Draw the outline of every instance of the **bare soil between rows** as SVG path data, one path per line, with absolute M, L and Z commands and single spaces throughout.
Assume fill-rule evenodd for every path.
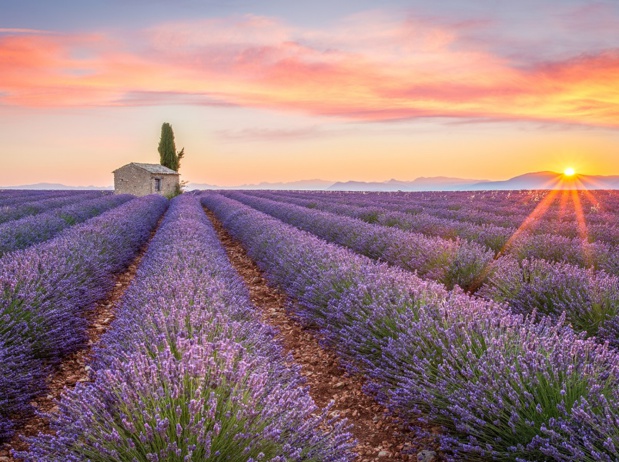
M 31 402 L 32 406 L 40 413 L 52 413 L 58 410 L 57 403 L 64 391 L 74 388 L 78 382 L 86 382 L 90 380 L 88 364 L 91 360 L 94 348 L 108 329 L 110 324 L 113 320 L 123 294 L 134 279 L 141 260 L 145 253 L 163 218 L 162 216 L 151 233 L 146 243 L 142 245 L 134 259 L 125 271 L 116 275 L 113 286 L 106 298 L 96 303 L 94 307 L 84 315 L 90 324 L 87 330 L 87 346 L 67 356 L 47 379 L 47 390 Z M 11 450 L 24 451 L 28 450 L 28 445 L 22 438 L 35 436 L 41 433 L 52 434 L 49 421 L 43 414 L 28 415 L 18 428 L 15 434 L 11 440 L 0 446 L 0 462 L 13 462 L 23 460 L 15 458 L 11 455 Z
M 332 412 L 346 418 L 353 426 L 351 430 L 357 442 L 356 450 L 358 462 L 383 461 L 416 461 L 418 452 L 424 450 L 436 450 L 434 441 L 416 439 L 414 444 L 414 430 L 407 425 L 402 425 L 381 405 L 362 391 L 365 380 L 361 375 L 351 375 L 341 367 L 337 355 L 332 351 L 321 346 L 318 335 L 301 324 L 288 313 L 285 307 L 290 306 L 291 302 L 285 293 L 269 284 L 261 271 L 253 260 L 249 257 L 241 244 L 232 238 L 212 212 L 205 208 L 206 213 L 211 220 L 234 268 L 239 272 L 249 289 L 252 303 L 262 312 L 263 322 L 275 327 L 279 332 L 278 336 L 287 353 L 291 354 L 295 362 L 300 366 L 311 396 L 317 405 L 323 408 L 333 401 Z

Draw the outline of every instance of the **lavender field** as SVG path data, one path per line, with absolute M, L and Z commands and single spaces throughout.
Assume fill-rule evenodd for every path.
M 264 191 L 202 191 L 183 194 L 171 200 L 104 193 L 0 191 L 0 451 L 14 449 L 6 460 L 47 461 L 317 461 L 416 460 L 420 449 L 431 449 L 433 460 L 575 461 L 619 461 L 619 193 L 612 191 L 511 191 L 379 193 Z M 365 391 L 406 429 L 399 449 L 365 460 L 358 451 L 357 411 L 346 414 L 318 404 L 300 366 L 260 311 L 213 226 L 221 224 L 258 266 L 269 283 L 287 296 L 286 313 L 336 355 L 348 376 L 363 377 Z M 50 376 L 80 350 L 90 350 L 85 379 L 65 389 L 39 435 L 22 432 L 36 409 L 33 400 L 48 393 Z M 97 303 L 107 301 L 116 279 L 132 263 L 138 270 L 115 304 L 113 319 L 98 340 L 89 339 L 89 317 Z

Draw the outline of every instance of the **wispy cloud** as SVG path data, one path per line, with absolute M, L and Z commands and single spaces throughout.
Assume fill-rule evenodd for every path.
M 322 137 L 341 133 L 341 130 L 325 130 L 318 126 L 313 125 L 307 127 L 284 129 L 260 128 L 229 129 L 216 131 L 215 135 L 221 139 L 227 141 L 244 141 L 248 142 L 263 141 L 267 142 L 306 139 L 315 139 L 318 137 Z
M 297 28 L 274 18 L 247 16 L 168 23 L 140 31 L 76 35 L 53 35 L 0 28 L 0 101 L 5 104 L 29 106 L 202 104 L 248 106 L 365 121 L 396 120 L 411 118 L 444 117 L 466 120 L 517 120 L 619 127 L 619 44 L 607 38 L 591 44 L 590 50 L 565 57 L 564 49 L 554 57 L 551 49 L 529 54 L 521 52 L 517 60 L 507 51 L 510 37 L 500 36 L 492 46 L 478 38 L 494 33 L 493 17 L 461 22 L 411 16 L 400 18 L 376 11 L 353 15 L 326 29 Z M 590 18 L 600 14 L 596 9 L 581 20 L 566 14 L 563 24 L 568 27 L 588 28 L 585 37 L 595 38 L 594 23 Z M 619 22 L 606 18 L 604 30 Z M 242 136 L 271 136 L 259 133 Z M 516 48 L 523 44 L 513 39 Z
M 111 102 L 112 105 L 121 106 L 148 106 L 172 104 L 177 105 L 219 106 L 224 107 L 237 106 L 229 101 L 230 98 L 223 95 L 200 93 L 192 93 L 180 91 L 150 91 L 138 90 L 136 91 L 130 91 L 121 95 L 115 100 Z
M 49 31 L 36 29 L 20 28 L 0 28 L 0 35 L 7 34 L 14 35 L 19 34 L 52 35 L 58 35 L 58 33 L 53 31 Z

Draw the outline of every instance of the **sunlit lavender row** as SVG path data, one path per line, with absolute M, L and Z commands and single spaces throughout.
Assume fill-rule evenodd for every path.
M 537 191 L 528 191 L 425 192 L 373 193 L 339 192 L 306 192 L 278 191 L 275 195 L 282 197 L 315 201 L 325 200 L 332 205 L 352 205 L 364 208 L 367 219 L 377 219 L 376 213 L 399 212 L 411 215 L 418 215 L 422 219 L 429 217 L 439 218 L 451 224 L 462 222 L 474 225 L 487 225 L 516 229 L 535 212 L 535 222 L 531 223 L 528 232 L 533 233 L 560 234 L 569 237 L 579 237 L 581 232 L 578 220 L 581 214 L 590 229 L 590 239 L 618 243 L 614 238 L 619 237 L 619 228 L 616 224 L 616 216 L 619 205 L 619 194 L 615 191 L 555 191 L 551 190 Z
M 583 239 L 582 219 L 586 224 L 586 239 L 591 242 L 598 241 L 619 246 L 619 228 L 616 217 L 619 204 L 619 195 L 614 191 L 510 191 L 371 193 L 335 192 L 252 191 L 252 194 L 351 216 L 367 221 L 452 238 L 457 236 L 469 239 L 479 239 L 494 250 L 499 251 L 516 230 L 528 236 L 541 234 Z
M 573 204 L 563 204 L 564 211 L 559 220 L 550 218 L 552 206 L 563 201 L 559 198 L 552 199 L 549 192 L 545 197 L 551 199 L 547 209 L 544 205 L 538 212 L 523 216 L 520 201 L 510 201 L 511 208 L 501 208 L 501 218 L 517 221 L 517 226 L 499 226 L 488 222 L 480 224 L 462 219 L 441 217 L 443 211 L 450 213 L 456 208 L 480 219 L 477 203 L 471 199 L 465 201 L 461 194 L 453 193 L 453 202 L 443 202 L 430 208 L 426 206 L 422 212 L 412 214 L 403 211 L 415 206 L 405 202 L 398 206 L 383 202 L 378 194 L 368 194 L 348 197 L 341 203 L 341 196 L 333 197 L 324 193 L 305 194 L 303 198 L 290 193 L 268 193 L 251 193 L 262 197 L 359 219 L 366 222 L 449 239 L 463 239 L 486 246 L 497 254 L 508 254 L 519 260 L 527 258 L 537 258 L 603 270 L 619 276 L 619 227 L 617 223 L 619 216 L 610 210 L 579 216 L 574 211 Z M 576 192 L 562 192 L 571 202 Z M 483 202 L 485 193 L 473 196 L 482 195 L 477 199 Z M 413 200 L 417 196 L 408 194 Z M 600 220 L 595 224 L 594 219 Z
M 65 190 L 63 193 L 51 193 L 46 197 L 26 198 L 24 202 L 19 198 L 13 202 L 3 204 L 0 208 L 0 223 L 2 223 L 45 212 L 55 208 L 59 208 L 85 200 L 99 198 L 105 195 L 109 195 L 109 192 L 93 191 L 84 191 L 67 193 Z
M 104 297 L 113 283 L 113 275 L 129 264 L 167 206 L 167 199 L 150 196 L 132 200 L 86 222 L 72 227 L 55 238 L 27 249 L 10 253 L 0 259 L 0 380 L 0 441 L 10 437 L 13 431 L 13 420 L 22 418 L 32 411 L 29 402 L 33 396 L 46 390 L 44 380 L 52 365 L 58 362 L 61 358 L 84 344 L 86 326 L 85 311 L 91 309 L 96 301 Z
M 20 455 L 31 461 L 257 461 L 352 461 L 350 437 L 343 421 L 327 420 L 327 411 L 318 412 L 302 383 L 298 370 L 285 365 L 287 361 L 273 337 L 273 331 L 261 323 L 250 302 L 247 288 L 232 267 L 196 197 L 184 195 L 174 200 L 140 265 L 135 279 L 125 294 L 116 317 L 97 352 L 92 382 L 79 384 L 74 390 L 65 394 L 52 424 L 58 434 L 31 439 L 30 453 Z
M 540 259 L 519 259 L 509 254 L 496 259 L 492 251 L 475 243 L 461 240 L 450 240 L 368 223 L 357 219 L 237 192 L 226 193 L 226 195 L 327 240 L 348 247 L 361 254 L 414 272 L 421 277 L 441 282 L 450 289 L 457 285 L 466 290 L 495 301 L 508 303 L 514 313 L 521 314 L 540 313 L 557 319 L 565 314 L 567 320 L 576 329 L 609 341 L 615 346 L 619 346 L 619 277 L 608 274 L 563 263 L 548 262 Z M 610 252 L 606 255 L 609 262 L 619 263 L 619 252 Z
M 58 208 L 53 208 L 48 211 L 0 224 L 0 255 L 13 251 L 25 248 L 36 243 L 44 241 L 53 237 L 68 227 L 85 221 L 108 210 L 118 206 L 128 201 L 135 196 L 125 194 L 119 195 L 106 195 L 91 199 L 87 199 Z
M 328 342 L 354 370 L 359 370 L 372 379 L 375 396 L 402 417 L 413 422 L 417 419 L 440 425 L 444 430 L 439 439 L 447 455 L 457 460 L 508 460 L 613 461 L 619 457 L 619 353 L 576 333 L 563 320 L 539 319 L 511 313 L 506 306 L 472 297 L 458 291 L 448 292 L 443 286 L 336 246 L 222 195 L 210 193 L 201 200 L 214 211 L 234 237 L 240 240 L 271 281 L 281 287 L 298 301 L 297 314 L 309 324 L 317 327 Z M 355 234 L 358 228 L 352 227 L 348 233 Z
M 0 208 L 8 207 L 12 207 L 29 202 L 34 202 L 38 200 L 43 200 L 58 197 L 66 197 L 72 195 L 90 194 L 90 191 L 78 191 L 56 190 L 8 190 L 4 189 L 0 191 Z M 107 194 L 102 192 L 101 194 Z
M 463 241 L 455 241 L 408 232 L 397 229 L 372 225 L 356 219 L 261 198 L 238 192 L 229 192 L 224 194 L 295 226 L 317 235 L 325 240 L 349 247 L 358 252 L 375 259 L 379 259 L 418 273 L 421 277 L 438 281 L 451 288 L 456 285 L 467 289 L 476 283 L 477 276 L 489 265 L 493 258 L 493 253 L 480 245 Z

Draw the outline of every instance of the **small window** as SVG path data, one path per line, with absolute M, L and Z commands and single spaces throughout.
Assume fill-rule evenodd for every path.
M 154 179 L 155 183 L 155 192 L 160 192 L 161 190 L 161 179 L 157 178 Z

